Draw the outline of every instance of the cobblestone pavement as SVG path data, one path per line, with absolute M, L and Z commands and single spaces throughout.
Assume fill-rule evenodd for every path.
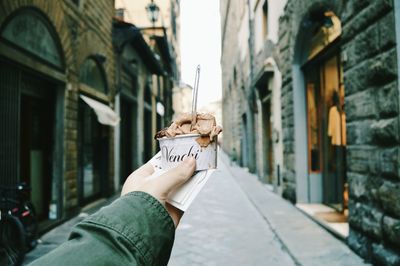
M 175 242 L 169 265 L 173 266 L 194 265 L 272 265 L 296 265 L 293 260 L 263 218 L 251 203 L 247 197 L 229 173 L 226 165 L 219 160 L 218 169 L 210 179 L 188 210 L 182 219 L 177 231 Z

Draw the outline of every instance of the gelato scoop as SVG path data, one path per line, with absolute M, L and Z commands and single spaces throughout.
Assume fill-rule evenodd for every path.
M 222 127 L 216 125 L 215 117 L 211 114 L 205 113 L 198 113 L 196 116 L 196 124 L 193 126 L 191 125 L 192 121 L 192 115 L 186 113 L 178 117 L 170 126 L 159 131 L 155 136 L 156 139 L 163 138 L 163 137 L 172 138 L 178 135 L 191 134 L 199 134 L 200 136 L 196 140 L 201 147 L 206 147 L 213 141 L 214 137 L 218 135 L 222 131 Z

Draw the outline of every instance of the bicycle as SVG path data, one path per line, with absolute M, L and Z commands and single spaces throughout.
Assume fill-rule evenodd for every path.
M 33 205 L 29 200 L 29 191 L 32 189 L 25 183 L 21 183 L 14 187 L 0 187 L 0 265 L 20 265 L 25 257 L 25 253 L 33 248 L 37 245 L 38 223 L 36 217 L 36 213 Z

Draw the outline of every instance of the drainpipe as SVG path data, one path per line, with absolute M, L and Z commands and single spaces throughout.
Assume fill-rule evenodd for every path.
M 254 71 L 254 21 L 252 17 L 251 6 L 251 0 L 247 0 L 248 10 L 249 37 L 248 40 L 249 49 L 250 69 L 249 74 L 250 80 L 250 84 L 246 88 L 247 106 L 246 110 L 247 122 L 247 136 L 248 160 L 247 165 L 251 173 L 255 172 L 256 159 L 255 158 L 255 137 L 254 116 L 253 112 L 254 94 L 254 88 L 250 85 L 253 83 Z

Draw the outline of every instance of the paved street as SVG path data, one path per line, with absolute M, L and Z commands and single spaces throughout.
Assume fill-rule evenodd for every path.
M 218 169 L 205 186 L 183 218 L 176 234 L 176 238 L 169 266 L 198 265 L 270 265 L 342 265 L 346 266 L 357 265 L 364 265 L 363 261 L 357 256 L 343 243 L 308 218 L 294 206 L 272 192 L 255 177 L 240 167 L 229 165 L 226 155 L 220 153 Z M 48 233 L 42 237 L 42 243 L 27 256 L 25 264 L 46 253 L 64 241 L 67 237 L 72 225 L 81 220 L 82 214 Z M 91 214 L 98 207 L 86 212 Z
M 169 266 L 197 265 L 296 265 L 284 246 L 280 243 L 266 221 L 262 217 L 230 174 L 226 165 L 219 160 L 219 170 L 213 175 L 182 219 L 177 231 L 175 244 Z
M 230 166 L 225 155 L 221 154 L 218 166 L 219 170 L 213 175 L 183 218 L 177 231 L 175 244 L 169 266 L 194 265 L 347 265 L 364 265 L 363 261 L 350 250 L 345 244 L 334 237 L 299 211 L 291 204 L 276 195 L 245 170 L 236 166 Z

